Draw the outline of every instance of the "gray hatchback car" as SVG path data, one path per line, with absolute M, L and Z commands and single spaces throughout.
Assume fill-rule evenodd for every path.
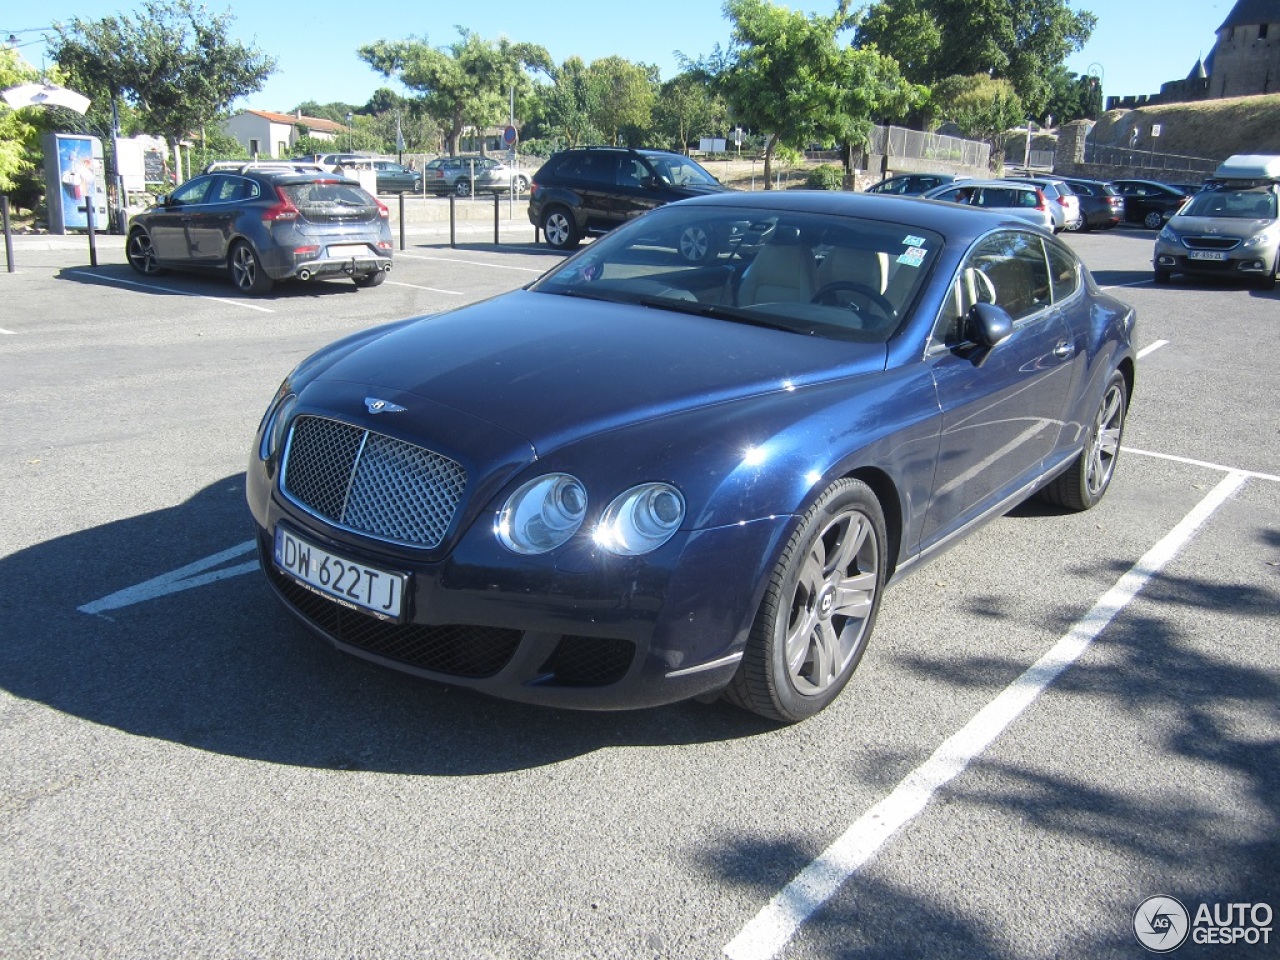
M 391 269 L 393 249 L 388 209 L 355 181 L 330 174 L 302 173 L 245 168 L 237 172 L 214 172 L 191 179 L 130 220 L 126 244 L 127 261 L 139 273 L 150 276 L 171 269 L 226 271 L 235 286 L 248 294 L 266 294 L 277 280 L 349 277 L 359 288 L 379 285 Z

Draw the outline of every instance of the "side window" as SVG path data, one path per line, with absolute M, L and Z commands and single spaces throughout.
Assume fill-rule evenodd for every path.
M 652 175 L 642 161 L 637 158 L 628 156 L 620 156 L 617 177 L 617 185 L 632 188 L 639 188 L 644 178 Z
M 238 177 L 225 177 L 218 183 L 210 202 L 220 203 L 236 202 L 252 198 L 258 195 L 257 183 Z
M 204 203 L 214 180 L 210 177 L 198 177 L 179 187 L 172 194 L 169 203 L 187 205 Z
M 1047 251 L 1054 302 L 1058 303 L 1070 298 L 1081 286 L 1081 277 L 1078 262 L 1073 255 L 1055 243 L 1046 242 L 1045 246 Z
M 1031 317 L 1050 305 L 1052 296 L 1049 272 L 1041 237 L 1012 230 L 992 234 L 983 239 L 970 251 L 946 300 L 935 327 L 934 346 L 954 347 L 968 342 L 967 319 L 969 311 L 979 302 L 993 303 L 1007 311 L 1015 322 Z

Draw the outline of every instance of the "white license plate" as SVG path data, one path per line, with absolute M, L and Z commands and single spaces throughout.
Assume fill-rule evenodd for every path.
M 364 244 L 337 244 L 328 246 L 329 256 L 336 258 L 365 257 L 370 255 L 370 250 L 368 246 Z
M 274 561 L 277 567 L 314 592 L 350 608 L 371 614 L 381 619 L 398 621 L 403 619 L 407 574 L 376 568 L 336 555 L 297 536 L 282 526 L 277 526 L 274 541 Z
M 1190 250 L 1188 254 L 1188 259 L 1210 261 L 1225 261 L 1227 257 L 1226 253 L 1217 251 Z

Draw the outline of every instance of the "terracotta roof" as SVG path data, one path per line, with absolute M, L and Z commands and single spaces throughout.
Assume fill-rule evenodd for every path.
M 325 132 L 344 132 L 349 129 L 344 125 L 328 119 L 290 114 L 286 114 L 257 110 L 248 110 L 244 112 L 265 118 L 272 122 L 287 125 L 305 124 L 309 129 Z

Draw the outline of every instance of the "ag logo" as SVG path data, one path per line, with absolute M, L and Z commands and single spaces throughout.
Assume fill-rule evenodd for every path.
M 1190 919 L 1187 910 L 1177 899 L 1166 896 L 1153 896 L 1142 902 L 1135 912 L 1133 920 L 1134 933 L 1141 946 L 1154 953 L 1168 953 L 1180 947 L 1187 940 Z

